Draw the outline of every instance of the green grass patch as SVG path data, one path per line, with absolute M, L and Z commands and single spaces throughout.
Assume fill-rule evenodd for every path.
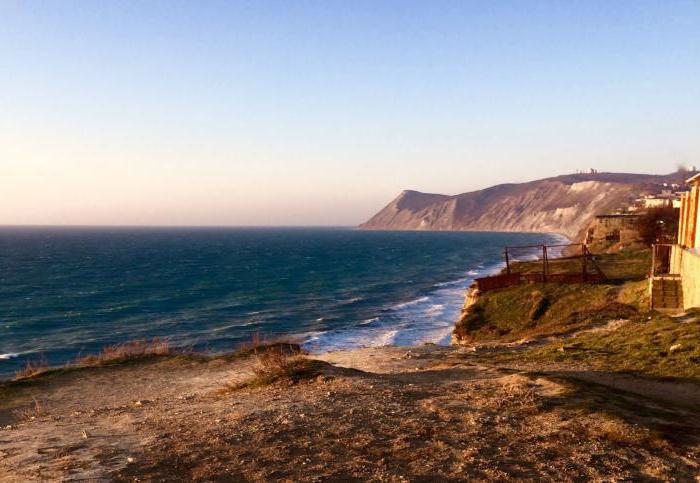
M 637 309 L 632 305 L 621 303 L 616 299 L 620 287 L 604 284 L 564 284 L 545 283 L 541 284 L 525 284 L 505 289 L 483 293 L 462 317 L 456 326 L 455 333 L 461 340 L 476 341 L 494 340 L 513 341 L 522 338 L 566 334 L 584 328 L 601 324 L 611 319 L 632 317 L 637 314 Z
M 634 319 L 616 330 L 603 333 L 585 333 L 570 339 L 520 353 L 514 353 L 503 356 L 507 360 L 524 360 L 530 362 L 583 362 L 595 369 L 616 372 L 626 372 L 650 376 L 694 379 L 700 382 L 700 318 L 696 312 L 682 318 L 672 318 L 657 314 L 651 315 L 651 319 L 643 318 Z
M 601 269 L 610 280 L 629 281 L 639 281 L 645 279 L 649 272 L 651 267 L 651 250 L 647 248 L 642 249 L 628 249 L 613 253 L 604 253 L 595 255 L 597 262 Z

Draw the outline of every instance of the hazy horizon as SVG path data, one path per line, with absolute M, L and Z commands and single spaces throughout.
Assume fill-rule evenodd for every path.
M 502 2 L 230 2 L 76 2 L 10 1 L 0 3 L 0 69 L 0 221 L 0 225 L 170 227 L 357 226 L 405 189 L 452 195 L 504 183 L 522 182 L 594 168 L 598 171 L 667 174 L 681 165 L 700 165 L 700 28 L 700 1 L 666 1 L 561 3 L 552 1 Z

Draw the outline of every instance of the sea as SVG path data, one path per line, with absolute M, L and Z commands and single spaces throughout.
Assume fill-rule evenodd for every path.
M 167 338 L 172 346 L 220 353 L 233 350 L 254 339 L 292 338 L 313 353 L 353 348 L 390 345 L 447 344 L 464 300 L 465 289 L 477 278 L 503 267 L 502 248 L 506 246 L 561 242 L 557 235 L 522 233 L 369 231 L 346 228 L 70 228 L 0 227 L 0 376 L 7 377 L 31 360 L 44 360 L 51 364 L 62 364 L 110 345 L 138 339 Z

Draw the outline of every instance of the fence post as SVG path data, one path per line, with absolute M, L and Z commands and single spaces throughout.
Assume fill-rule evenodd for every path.
M 548 264 L 547 259 L 547 246 L 543 244 L 543 282 L 547 282 L 547 268 Z

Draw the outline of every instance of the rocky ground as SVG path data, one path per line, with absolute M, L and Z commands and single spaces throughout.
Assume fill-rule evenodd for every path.
M 162 481 L 342 481 L 524 480 L 660 480 L 697 481 L 700 476 L 700 386 L 586 371 L 586 367 L 521 367 L 484 363 L 486 353 L 495 347 L 424 347 L 416 348 L 382 348 L 325 354 L 313 375 L 294 384 L 284 380 L 260 387 L 238 386 L 252 377 L 257 358 L 206 361 L 174 358 L 46 375 L 3 391 L 0 413 L 0 478 L 4 481 L 69 480 Z M 497 350 L 518 350 L 507 346 Z

